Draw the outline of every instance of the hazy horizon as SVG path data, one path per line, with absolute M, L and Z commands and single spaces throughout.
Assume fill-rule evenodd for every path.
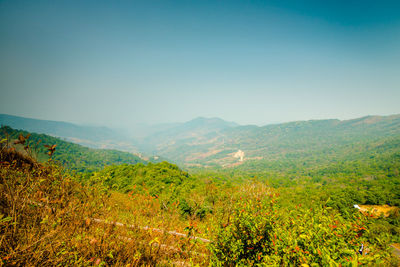
M 181 121 L 174 121 L 158 123 L 139 122 L 134 124 L 130 127 L 128 127 L 129 125 L 118 127 L 110 125 L 99 124 L 87 123 L 82 123 L 70 121 L 60 120 L 43 119 L 32 117 L 26 116 L 22 116 L 11 114 L 0 113 L 0 115 L 7 115 L 26 118 L 29 119 L 36 119 L 41 120 L 58 122 L 75 124 L 79 126 L 98 127 L 104 127 L 117 130 L 121 130 L 131 132 L 141 127 L 158 127 L 163 125 L 176 124 L 186 123 L 198 119 L 220 119 L 226 122 L 235 123 L 239 126 L 247 126 L 252 125 L 260 127 L 269 125 L 291 123 L 291 122 L 302 121 L 325 120 L 338 120 L 343 121 L 357 119 L 366 117 L 371 116 L 399 116 L 400 114 L 394 113 L 396 114 L 369 114 L 362 116 L 342 119 L 338 118 L 331 118 L 313 119 L 295 120 L 283 121 L 279 121 L 262 124 L 242 124 L 235 121 L 225 120 L 224 118 L 216 117 L 206 117 L 200 116 L 193 118 L 189 120 Z
M 249 124 L 262 125 L 312 119 L 349 119 L 371 115 L 384 115 L 399 114 L 400 84 L 400 3 L 393 1 L 323 1 L 311 1 L 301 4 L 294 1 L 197 1 L 137 1 L 133 2 L 81 1 L 32 1 L 0 1 L 0 113 L 32 118 L 129 129 L 131 125 L 142 123 L 150 124 L 184 122 L 199 117 L 216 117 L 244 125 Z

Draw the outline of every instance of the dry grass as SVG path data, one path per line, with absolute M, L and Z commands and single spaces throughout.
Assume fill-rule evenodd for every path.
M 51 164 L 39 164 L 26 155 L 9 149 L 1 149 L 0 160 L 0 265 L 15 266 L 30 266 L 81 265 L 85 266 L 98 265 L 114 266 L 171 265 L 177 264 L 184 265 L 193 264 L 208 265 L 208 258 L 204 245 L 195 240 L 185 237 L 172 236 L 164 232 L 144 230 L 138 226 L 145 225 L 173 230 L 172 223 L 178 221 L 174 212 L 168 217 L 160 213 L 160 203 L 145 196 L 136 196 L 130 206 L 124 206 L 124 202 L 113 202 L 116 198 L 110 198 L 95 188 L 86 188 L 74 181 L 73 177 L 66 173 L 60 168 Z M 113 224 L 95 222 L 92 218 L 99 218 L 110 221 L 118 221 L 122 213 L 131 215 L 125 217 L 126 221 L 139 227 L 120 227 Z
M 397 207 L 386 205 L 359 205 L 361 213 L 362 212 L 368 212 L 374 216 L 376 216 L 378 217 L 382 215 L 385 217 L 387 217 L 393 212 L 399 209 Z

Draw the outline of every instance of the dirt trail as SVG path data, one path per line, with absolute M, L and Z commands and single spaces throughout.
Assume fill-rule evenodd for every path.
M 391 246 L 393 249 L 393 254 L 400 259 L 400 244 L 399 244 L 395 243 L 397 244 L 391 244 Z

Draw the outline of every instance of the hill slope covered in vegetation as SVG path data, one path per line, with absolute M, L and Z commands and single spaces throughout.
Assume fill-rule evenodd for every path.
M 94 148 L 101 148 L 116 149 L 131 152 L 137 152 L 135 141 L 130 138 L 128 138 L 117 131 L 106 127 L 88 126 L 79 125 L 71 123 L 59 121 L 42 120 L 9 115 L 5 114 L 0 114 L 0 126 L 8 126 L 17 129 L 43 134 L 45 134 L 61 138 L 71 142 Z
M 262 160 L 271 161 L 294 157 L 306 157 L 311 154 L 332 153 L 339 154 L 353 145 L 360 142 L 373 142 L 383 138 L 400 136 L 400 114 L 390 116 L 369 116 L 352 120 L 325 120 L 303 121 L 263 126 L 240 126 L 227 128 L 217 131 L 209 132 L 205 135 L 174 139 L 157 146 L 156 153 L 174 160 L 179 163 L 191 165 L 230 166 L 241 164 L 245 161 L 255 161 Z M 239 151 L 243 151 L 244 157 L 243 162 L 234 154 Z M 164 140 L 160 134 L 159 140 Z
M 0 227 L 4 243 L 0 243 L 0 261 L 6 265 L 158 265 L 197 264 L 202 266 L 213 265 L 305 265 L 375 265 L 396 266 L 396 261 L 391 256 L 390 245 L 391 239 L 378 220 L 355 211 L 345 215 L 330 205 L 324 194 L 316 190 L 305 191 L 296 185 L 289 188 L 273 188 L 257 180 L 229 183 L 219 182 L 211 177 L 204 179 L 200 176 L 191 176 L 168 163 L 160 163 L 146 166 L 140 165 L 135 166 L 123 165 L 111 167 L 85 178 L 83 185 L 78 182 L 80 178 L 69 175 L 50 162 L 40 164 L 18 152 L 2 145 L 0 151 L 0 194 L 1 208 Z M 113 183 L 127 186 L 118 188 L 114 187 Z M 121 189 L 130 193 L 125 194 L 115 191 Z M 189 180 L 197 181 L 187 187 Z M 170 188 L 161 190 L 157 185 Z M 206 212 L 199 207 L 208 207 Z M 122 177 L 129 177 L 128 182 Z
M 47 149 L 44 145 L 56 145 L 55 153 L 52 156 L 53 160 L 64 166 L 68 169 L 80 172 L 88 172 L 102 169 L 105 165 L 122 164 L 128 164 L 145 163 L 145 161 L 138 156 L 127 152 L 123 152 L 115 150 L 103 149 L 95 149 L 86 147 L 62 140 L 58 138 L 43 134 L 29 133 L 27 131 L 17 130 L 4 126 L 0 130 L 0 139 L 7 138 L 13 143 L 14 140 L 18 140 L 19 135 L 28 136 L 26 135 L 31 134 L 26 143 L 30 145 L 30 151 L 41 161 L 45 161 L 49 158 L 47 154 L 46 155 Z M 17 148 L 22 149 L 22 145 L 18 145 Z

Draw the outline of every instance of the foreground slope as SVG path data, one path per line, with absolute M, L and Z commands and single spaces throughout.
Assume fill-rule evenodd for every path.
M 183 238 L 178 249 L 171 246 L 176 244 L 172 244 L 168 237 L 157 232 L 144 231 L 137 225 L 128 228 L 109 223 L 117 219 L 112 212 L 118 208 L 113 200 L 109 198 L 109 193 L 100 187 L 94 186 L 89 187 L 79 184 L 75 177 L 65 172 L 59 167 L 50 162 L 42 164 L 28 156 L 12 149 L 2 143 L 0 147 L 0 262 L 0 266 L 137 266 L 174 265 L 174 261 L 180 262 L 185 261 L 205 265 L 204 259 L 189 259 L 185 247 L 194 247 L 190 238 Z M 153 201 L 147 201 L 142 198 L 137 198 L 139 207 L 146 206 Z M 156 216 L 158 209 L 150 216 Z M 159 246 L 162 241 L 163 247 Z

